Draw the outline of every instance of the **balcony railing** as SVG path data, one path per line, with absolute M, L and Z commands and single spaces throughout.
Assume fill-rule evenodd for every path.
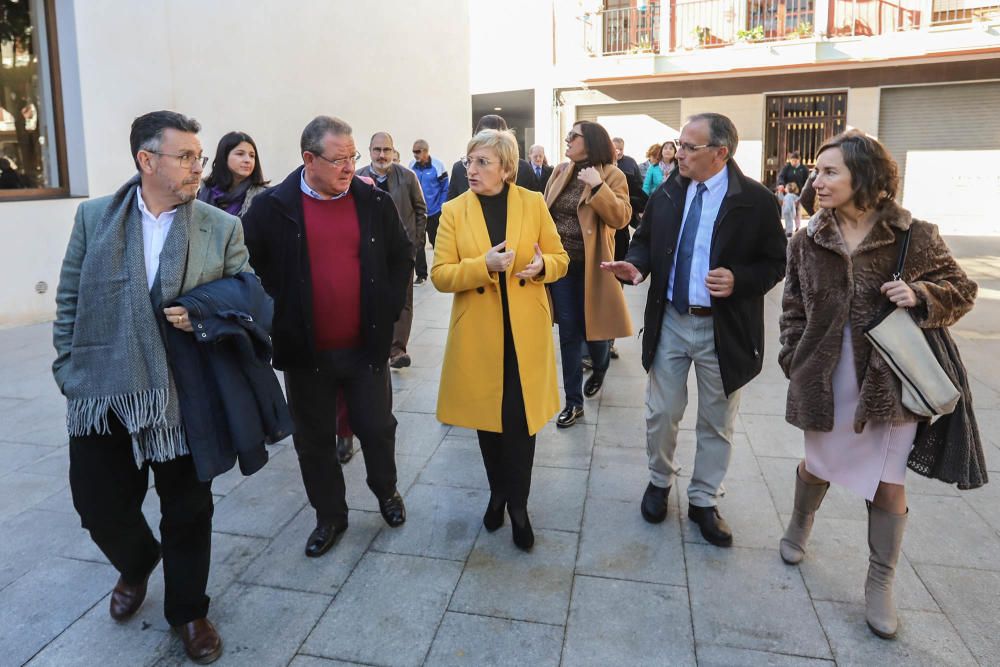
M 654 53 L 720 47 L 742 42 L 751 43 L 821 37 L 876 36 L 931 26 L 960 24 L 980 20 L 1000 20 L 1000 3 L 996 0 L 933 0 L 930 12 L 920 10 L 924 0 L 663 0 L 661 13 L 661 3 L 648 3 L 644 9 L 631 8 L 604 10 L 598 15 L 585 17 L 585 24 L 596 29 L 587 41 L 590 53 L 609 55 L 632 53 Z M 826 12 L 816 12 L 816 3 L 826 1 Z M 596 41 L 602 48 L 593 48 Z
M 651 3 L 643 8 L 624 8 L 601 11 L 603 22 L 603 55 L 611 55 L 634 53 L 655 53 L 659 51 L 660 22 L 659 5 Z

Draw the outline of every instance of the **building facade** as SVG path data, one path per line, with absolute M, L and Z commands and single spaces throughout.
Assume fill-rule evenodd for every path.
M 307 121 L 318 114 L 338 115 L 352 124 L 364 165 L 371 132 L 389 130 L 406 162 L 414 139 L 427 139 L 433 154 L 453 159 L 462 153 L 469 131 L 468 11 L 465 1 L 409 0 L 379 4 L 311 1 L 306 3 L 246 2 L 239 0 L 25 0 L 0 5 L 0 161 L 0 235 L 0 327 L 47 320 L 54 314 L 54 293 L 75 210 L 82 198 L 111 193 L 134 173 L 127 138 L 134 117 L 155 109 L 173 109 L 200 120 L 205 154 L 211 156 L 222 133 L 243 130 L 256 139 L 265 176 L 277 182 L 300 162 L 299 135 Z
M 788 152 L 796 149 L 810 166 L 822 141 L 847 128 L 858 128 L 882 140 L 901 166 L 903 204 L 949 234 L 1000 234 L 1000 92 L 1000 4 L 995 0 L 600 0 L 521 0 L 471 5 L 472 51 L 489 43 L 502 5 L 506 15 L 529 15 L 531 19 L 510 21 L 524 49 L 514 60 L 515 67 L 491 66 L 484 52 L 479 59 L 483 66 L 472 68 L 473 107 L 479 99 L 515 101 L 531 92 L 534 124 L 525 131 L 560 161 L 563 136 L 576 119 L 597 120 L 626 141 L 626 151 L 641 162 L 648 145 L 677 137 L 682 120 L 696 112 L 721 111 L 735 120 L 742 139 L 735 158 L 746 173 L 772 186 Z

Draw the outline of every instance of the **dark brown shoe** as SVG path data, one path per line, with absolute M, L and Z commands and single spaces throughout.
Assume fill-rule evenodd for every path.
M 133 586 L 127 583 L 120 576 L 111 594 L 109 611 L 112 618 L 118 622 L 124 622 L 133 616 L 141 606 L 146 596 L 148 581 L 152 573 L 160 561 L 159 555 L 153 565 L 141 583 Z
M 213 662 L 221 656 L 223 648 L 223 641 L 211 622 L 206 617 L 178 626 L 174 626 L 173 630 L 180 636 L 187 655 L 193 662 L 200 664 L 208 664 Z

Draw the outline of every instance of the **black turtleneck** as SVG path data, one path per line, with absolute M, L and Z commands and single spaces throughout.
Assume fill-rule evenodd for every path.
M 496 246 L 506 238 L 507 211 L 507 201 L 510 184 L 505 183 L 501 192 L 494 195 L 476 194 L 482 207 L 491 245 Z

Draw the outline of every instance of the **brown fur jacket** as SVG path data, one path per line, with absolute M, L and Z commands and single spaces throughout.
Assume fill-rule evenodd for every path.
M 900 382 L 879 354 L 872 354 L 872 348 L 864 336 L 864 330 L 890 302 L 879 290 L 897 268 L 900 233 L 913 226 L 903 279 L 916 293 L 919 303 L 910 313 L 922 328 L 946 327 L 955 323 L 972 308 L 978 287 L 957 264 L 934 225 L 912 219 L 910 213 L 891 201 L 878 212 L 874 227 L 852 254 L 848 253 L 832 212 L 824 208 L 811 219 L 806 229 L 794 235 L 788 247 L 787 271 L 780 324 L 779 364 L 790 381 L 786 409 L 786 421 L 804 430 L 831 432 L 834 420 L 833 373 L 839 359 L 845 323 L 850 325 L 860 398 L 855 417 L 855 430 L 860 433 L 867 421 L 899 423 L 917 421 L 921 418 L 902 407 Z

